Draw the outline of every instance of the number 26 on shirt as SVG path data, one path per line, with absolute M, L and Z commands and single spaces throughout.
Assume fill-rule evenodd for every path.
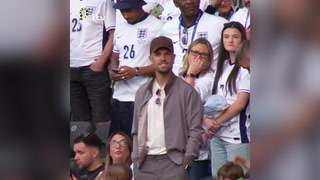
M 131 46 L 131 49 L 129 46 L 125 45 L 124 48 L 125 53 L 124 54 L 124 59 L 129 59 L 129 56 L 132 60 L 135 56 L 134 45 L 133 43 Z

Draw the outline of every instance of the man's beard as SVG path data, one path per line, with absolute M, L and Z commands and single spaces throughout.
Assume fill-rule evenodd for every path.
M 170 73 L 171 73 L 172 68 L 173 67 L 169 68 L 166 70 L 162 70 L 159 68 L 156 69 L 156 72 L 160 73 L 158 74 L 166 75 Z

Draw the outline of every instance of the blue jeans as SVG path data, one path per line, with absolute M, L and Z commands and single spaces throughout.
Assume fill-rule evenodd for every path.
M 193 161 L 192 165 L 190 166 L 192 167 L 189 175 L 189 179 L 192 180 L 203 180 L 209 177 L 211 177 L 210 160 L 202 160 L 198 161 Z
M 220 167 L 226 163 L 226 162 L 233 161 L 234 156 L 236 155 L 240 155 L 246 158 L 246 159 L 250 159 L 250 143 L 242 144 L 235 144 L 229 143 L 220 139 L 219 137 L 214 136 L 211 140 L 210 144 L 211 150 L 211 159 L 212 171 L 212 175 L 216 180 L 217 178 L 217 173 Z
M 131 132 L 133 119 L 134 103 L 135 102 L 122 102 L 116 99 L 113 99 L 112 104 L 111 120 L 110 131 L 109 135 L 116 132 L 123 132 L 129 136 L 130 138 L 131 136 Z

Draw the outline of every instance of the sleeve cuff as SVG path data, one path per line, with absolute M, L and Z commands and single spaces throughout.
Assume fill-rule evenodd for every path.
M 183 165 L 187 165 L 191 166 L 194 159 L 195 158 L 193 158 L 189 156 L 185 156 L 183 161 Z

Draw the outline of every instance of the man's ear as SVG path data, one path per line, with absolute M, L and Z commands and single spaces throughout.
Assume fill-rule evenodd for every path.
M 94 159 L 95 158 L 100 156 L 100 150 L 97 148 L 93 148 L 92 151 Z
M 151 55 L 149 55 L 149 59 L 151 63 L 152 65 L 153 63 L 153 59 Z

